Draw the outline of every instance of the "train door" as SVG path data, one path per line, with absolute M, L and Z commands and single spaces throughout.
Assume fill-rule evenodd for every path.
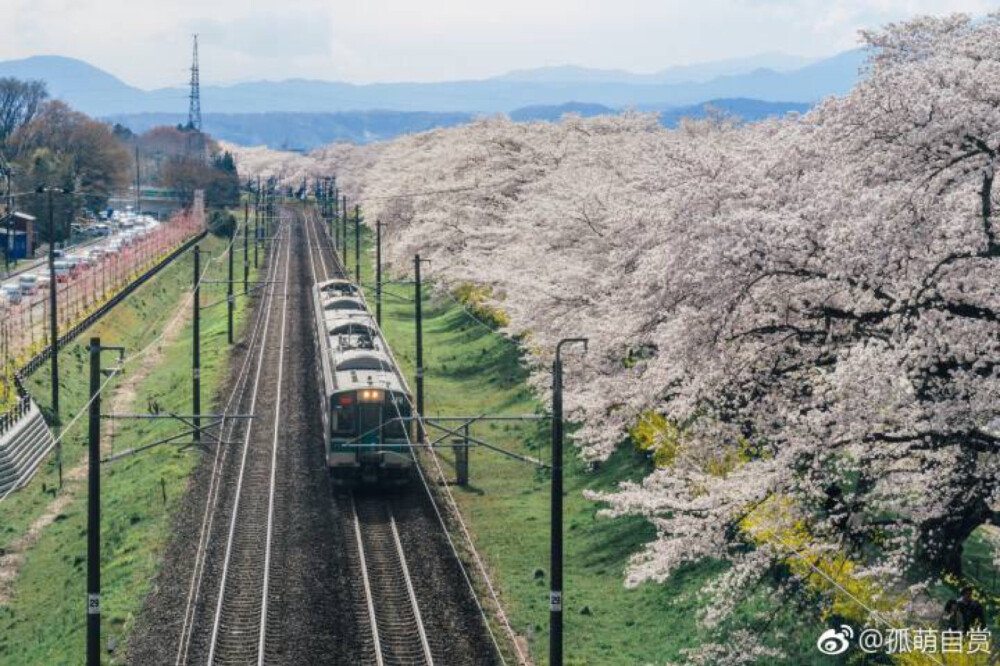
M 382 411 L 381 404 L 370 402 L 362 402 L 359 406 L 361 431 L 361 436 L 360 440 L 362 444 L 372 445 L 376 445 L 381 441 L 382 417 Z
M 359 428 L 360 440 L 361 444 L 375 445 L 379 444 L 383 438 L 382 430 L 383 424 L 382 416 L 384 391 L 376 389 L 359 390 Z

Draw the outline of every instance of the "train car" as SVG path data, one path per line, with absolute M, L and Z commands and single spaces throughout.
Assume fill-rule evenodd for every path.
M 410 417 L 411 396 L 375 322 L 353 284 L 342 278 L 319 283 L 313 293 L 316 324 L 320 346 L 323 398 L 323 423 L 327 465 L 335 486 L 380 485 L 404 485 L 410 480 L 414 462 L 410 444 L 414 430 Z

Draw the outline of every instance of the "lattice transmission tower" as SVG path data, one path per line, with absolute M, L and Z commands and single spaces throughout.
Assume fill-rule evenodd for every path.
M 199 65 L 198 60 L 198 34 L 193 34 L 193 57 L 191 71 L 189 102 L 189 112 L 188 127 L 201 133 L 202 127 L 200 96 Z

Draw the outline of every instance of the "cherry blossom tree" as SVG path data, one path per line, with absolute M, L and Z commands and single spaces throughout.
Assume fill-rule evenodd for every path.
M 743 590 L 791 556 L 818 562 L 830 552 L 850 559 L 853 576 L 873 580 L 901 595 L 921 593 L 929 579 L 960 570 L 962 545 L 973 529 L 996 518 L 1000 499 L 997 416 L 1000 381 L 1000 244 L 997 237 L 995 173 L 1000 152 L 1000 14 L 974 21 L 965 15 L 919 19 L 863 34 L 871 56 L 862 81 L 845 97 L 826 100 L 810 113 L 745 125 L 720 116 L 666 130 L 648 113 L 519 125 L 501 117 L 406 137 L 372 147 L 336 146 L 278 163 L 268 152 L 238 154 L 241 172 L 263 171 L 291 179 L 331 175 L 385 225 L 387 261 L 402 274 L 416 251 L 432 259 L 429 271 L 439 289 L 484 285 L 509 322 L 504 332 L 522 336 L 541 396 L 547 391 L 546 363 L 556 340 L 569 335 L 590 337 L 592 353 L 568 366 L 567 390 L 583 455 L 600 461 L 621 445 L 644 416 L 657 413 L 672 427 L 657 445 L 671 451 L 646 479 L 597 496 L 611 515 L 640 514 L 657 527 L 657 537 L 632 560 L 626 581 L 666 580 L 682 563 L 723 558 L 732 564 L 711 589 L 717 601 L 704 617 L 707 624 L 722 622 Z

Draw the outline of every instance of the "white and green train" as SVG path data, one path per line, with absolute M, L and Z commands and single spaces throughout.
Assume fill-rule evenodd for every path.
M 322 361 L 323 423 L 327 465 L 335 486 L 353 486 L 365 484 L 400 485 L 408 482 L 413 469 L 411 405 L 411 395 L 375 321 L 353 284 L 344 279 L 333 279 L 316 285 L 314 292 L 314 308 Z

